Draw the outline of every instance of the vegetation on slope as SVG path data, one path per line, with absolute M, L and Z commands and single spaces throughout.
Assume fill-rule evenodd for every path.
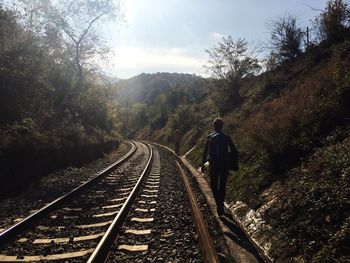
M 127 137 L 135 137 L 137 132 L 150 132 L 164 128 L 168 123 L 173 128 L 177 129 L 182 127 L 177 127 L 178 122 L 185 126 L 188 130 L 195 122 L 192 114 L 186 114 L 186 111 L 195 111 L 189 105 L 201 100 L 209 90 L 204 79 L 195 75 L 171 73 L 157 73 L 155 74 L 143 74 L 124 81 L 120 81 L 115 91 L 120 107 L 118 110 L 118 121 L 117 130 Z M 175 116 L 180 116 L 185 114 L 189 118 L 179 119 Z
M 160 93 L 164 93 L 169 91 L 176 86 L 180 86 L 185 91 L 188 98 L 193 101 L 199 99 L 205 91 L 205 81 L 199 76 L 189 74 L 169 73 L 161 73 L 149 74 L 144 73 L 126 80 L 120 80 L 116 89 L 116 99 L 121 98 L 120 102 L 122 106 L 126 106 L 129 104 L 142 103 L 148 105 L 154 104 L 155 101 Z

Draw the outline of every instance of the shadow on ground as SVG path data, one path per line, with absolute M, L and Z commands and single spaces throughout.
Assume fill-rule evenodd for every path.
M 232 240 L 241 247 L 249 252 L 256 258 L 257 262 L 261 263 L 265 262 L 259 254 L 257 250 L 252 244 L 249 239 L 244 232 L 239 228 L 238 223 L 234 220 L 230 214 L 225 212 L 224 216 L 220 217 L 220 218 L 222 222 L 230 231 L 231 232 L 225 232 L 225 235 Z

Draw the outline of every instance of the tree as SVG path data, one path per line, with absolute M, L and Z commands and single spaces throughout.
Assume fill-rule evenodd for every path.
M 147 105 L 142 103 L 137 103 L 133 105 L 132 104 L 131 113 L 131 122 L 134 129 L 135 130 L 139 130 L 146 126 L 148 123 L 149 122 L 147 112 Z
M 274 54 L 278 56 L 282 60 L 286 59 L 293 60 L 301 53 L 301 48 L 303 36 L 303 32 L 297 24 L 297 18 L 293 15 L 289 14 L 278 18 L 271 23 L 271 49 L 273 50 Z
M 195 111 L 194 112 L 194 107 L 188 104 L 182 104 L 184 105 L 179 105 L 171 115 L 170 114 L 169 121 L 169 127 L 174 131 L 178 129 L 185 133 L 192 128 L 197 127 L 198 122 L 198 118 Z
M 46 15 L 45 14 L 45 9 L 44 7 L 50 5 L 50 0 L 19 0 L 15 6 L 16 8 L 16 12 L 18 13 L 22 26 L 26 33 L 25 39 L 28 46 L 33 45 L 37 42 L 40 42 L 40 38 L 38 38 L 42 36 L 44 30 L 45 20 Z
M 45 52 L 37 46 L 28 47 L 27 42 L 27 31 L 19 24 L 17 13 L 11 10 L 5 10 L 0 7 L 0 99 L 0 124 L 13 121 L 19 121 L 32 115 L 39 114 L 43 108 L 47 109 L 46 113 L 50 112 L 48 104 L 50 103 L 51 98 L 49 98 L 50 89 L 44 83 L 46 67 L 46 61 Z
M 14 46 L 18 45 L 18 39 L 23 36 L 23 31 L 18 23 L 15 18 L 15 16 L 12 11 L 7 11 L 3 10 L 0 5 L 0 55 L 3 59 L 4 53 L 5 53 L 12 49 L 13 49 Z
M 326 5 L 325 10 L 315 19 L 314 23 L 318 34 L 318 38 L 322 40 L 326 39 L 331 40 L 338 38 L 341 34 L 344 29 L 350 21 L 350 12 L 347 4 L 342 0 L 329 0 Z
M 271 71 L 277 68 L 281 61 L 279 60 L 281 59 L 280 56 L 273 51 L 272 50 L 265 60 L 265 65 L 266 71 Z
M 187 98 L 185 91 L 183 86 L 181 86 L 178 84 L 175 85 L 175 86 L 165 93 L 165 104 L 167 105 L 168 111 L 169 112 L 170 112 L 174 111 L 177 106 L 181 104 L 186 102 Z
M 88 60 L 99 54 L 107 53 L 107 50 L 99 33 L 98 32 L 97 26 L 109 20 L 114 20 L 119 14 L 119 2 L 111 0 L 63 0 L 61 1 L 51 1 L 49 6 L 47 8 L 47 16 L 49 22 L 57 26 L 66 36 L 72 45 L 72 54 L 74 58 L 74 62 L 78 78 L 77 84 L 78 90 L 82 89 L 84 76 L 83 75 L 83 68 L 84 64 L 87 64 Z
M 227 87 L 233 104 L 238 104 L 240 100 L 239 91 L 242 79 L 255 74 L 260 71 L 261 67 L 258 60 L 255 55 L 253 49 L 249 49 L 247 41 L 244 39 L 233 40 L 231 36 L 226 37 L 228 38 L 223 37 L 222 41 L 217 46 L 210 50 L 206 50 L 210 58 L 207 65 L 205 66 L 214 78 L 222 80 L 226 89 Z

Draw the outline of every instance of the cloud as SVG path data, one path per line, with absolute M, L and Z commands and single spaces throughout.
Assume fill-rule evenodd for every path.
M 112 71 L 121 77 L 131 77 L 132 75 L 139 74 L 143 72 L 177 72 L 201 74 L 203 73 L 203 65 L 206 60 L 206 58 L 190 55 L 190 52 L 185 49 L 179 48 L 150 48 L 130 47 L 122 46 L 115 49 L 110 60 L 110 65 L 114 70 Z
M 222 40 L 223 37 L 225 37 L 225 35 L 218 32 L 213 32 L 210 34 L 212 39 L 217 40 Z

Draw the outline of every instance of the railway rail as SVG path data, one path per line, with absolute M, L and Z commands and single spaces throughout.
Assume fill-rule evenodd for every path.
M 26 262 L 44 260 L 62 260 L 80 258 L 84 261 L 95 249 L 98 240 L 104 236 L 107 227 L 113 222 L 113 218 L 120 214 L 126 202 L 135 189 L 140 178 L 149 168 L 153 149 L 148 145 L 136 142 L 128 153 L 119 161 L 104 170 L 92 179 L 52 202 L 15 225 L 0 233 L 0 262 Z
M 162 160 L 156 148 L 147 143 L 133 142 L 131 150 L 119 161 L 101 172 L 92 179 L 37 211 L 15 225 L 0 233 L 0 262 L 34 262 L 38 261 L 81 262 L 164 262 L 165 258 L 179 262 L 203 262 L 193 220 L 191 214 L 188 196 L 184 190 L 181 178 L 176 168 L 173 156 Z M 167 164 L 161 167 L 164 161 Z

